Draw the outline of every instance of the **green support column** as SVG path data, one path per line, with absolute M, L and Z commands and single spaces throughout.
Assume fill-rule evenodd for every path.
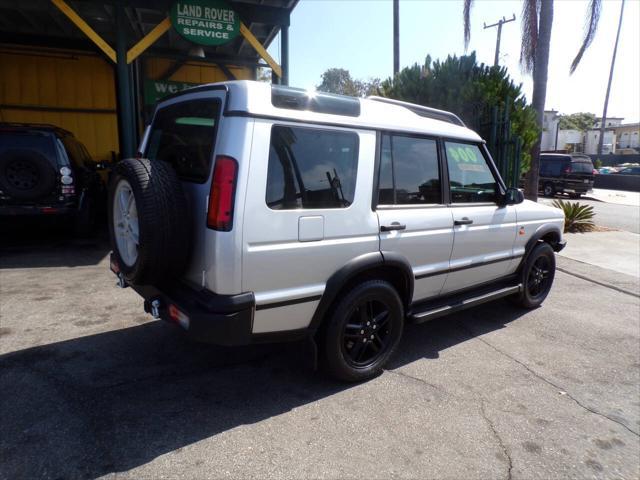
M 127 55 L 127 45 L 126 32 L 127 26 L 124 5 L 120 4 L 114 5 L 116 21 L 116 57 L 117 63 L 116 67 L 118 112 L 120 153 L 122 158 L 127 158 L 135 156 L 136 152 L 135 138 L 136 134 L 135 129 L 135 111 L 132 99 L 133 99 L 131 75 L 131 71 L 126 59 Z
M 289 26 L 281 26 L 281 61 L 282 75 L 281 84 L 289 86 Z

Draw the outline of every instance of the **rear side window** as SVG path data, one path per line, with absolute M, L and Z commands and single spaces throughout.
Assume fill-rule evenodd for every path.
M 592 162 L 583 160 L 579 160 L 581 161 L 573 161 L 571 165 L 572 169 L 571 167 L 572 172 L 577 173 L 592 173 L 594 168 Z
M 541 157 L 540 166 L 540 175 L 547 176 L 556 177 L 561 175 L 565 169 L 565 168 L 569 166 L 569 162 L 567 159 L 559 158 L 549 158 Z
M 200 183 L 205 182 L 209 175 L 215 138 L 215 128 L 219 118 L 220 102 L 216 99 L 199 99 L 174 104 L 160 109 L 156 114 L 150 131 L 148 145 L 145 155 L 148 159 L 166 161 L 172 165 L 181 179 Z
M 350 132 L 300 127 L 272 126 L 266 190 L 266 203 L 272 209 L 311 209 L 344 208 L 353 204 L 357 174 L 358 152 L 358 135 L 354 132 Z
M 382 139 L 378 203 L 384 205 L 437 204 L 442 203 L 437 144 L 435 140 L 397 135 L 384 135 Z

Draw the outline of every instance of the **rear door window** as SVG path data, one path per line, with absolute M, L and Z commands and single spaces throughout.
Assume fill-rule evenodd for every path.
M 159 109 L 155 116 L 149 135 L 145 156 L 152 160 L 162 160 L 171 164 L 181 179 L 201 183 L 208 178 L 210 170 L 214 146 L 216 126 L 219 119 L 220 109 L 220 100 L 208 98 L 181 102 Z
M 378 201 L 379 205 L 402 205 L 437 204 L 442 203 L 437 143 L 434 139 L 385 134 L 382 138 L 382 144 L 380 160 L 380 171 Z
M 330 130 L 303 127 L 277 126 L 272 127 L 268 166 L 266 193 L 266 202 L 269 208 L 276 210 L 291 209 L 311 209 L 344 208 L 353 203 L 356 183 L 359 143 L 358 135 L 354 132 Z

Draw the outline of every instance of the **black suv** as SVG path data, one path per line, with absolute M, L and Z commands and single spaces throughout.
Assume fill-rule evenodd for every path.
M 590 158 L 583 154 L 548 154 L 542 153 L 540 157 L 539 187 L 545 196 L 552 196 L 558 193 L 565 193 L 574 198 L 578 198 L 592 188 L 594 181 L 593 164 Z
M 0 216 L 51 215 L 62 216 L 72 219 L 77 233 L 84 234 L 89 232 L 93 223 L 96 210 L 104 202 L 105 188 L 98 171 L 98 165 L 92 160 L 85 147 L 68 131 L 51 125 L 31 124 L 0 123 Z

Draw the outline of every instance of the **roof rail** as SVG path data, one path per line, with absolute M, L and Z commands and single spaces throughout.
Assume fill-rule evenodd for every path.
M 379 102 L 400 106 L 406 108 L 419 116 L 447 122 L 464 127 L 467 127 L 462 120 L 456 115 L 450 112 L 401 101 L 383 97 L 375 96 L 368 96 L 367 99 Z
M 73 133 L 61 127 L 52 124 L 42 123 L 38 123 L 24 122 L 26 123 L 18 122 L 0 122 L 0 127 L 11 128 L 23 128 L 42 129 L 46 129 L 55 130 L 59 132 L 73 136 Z

